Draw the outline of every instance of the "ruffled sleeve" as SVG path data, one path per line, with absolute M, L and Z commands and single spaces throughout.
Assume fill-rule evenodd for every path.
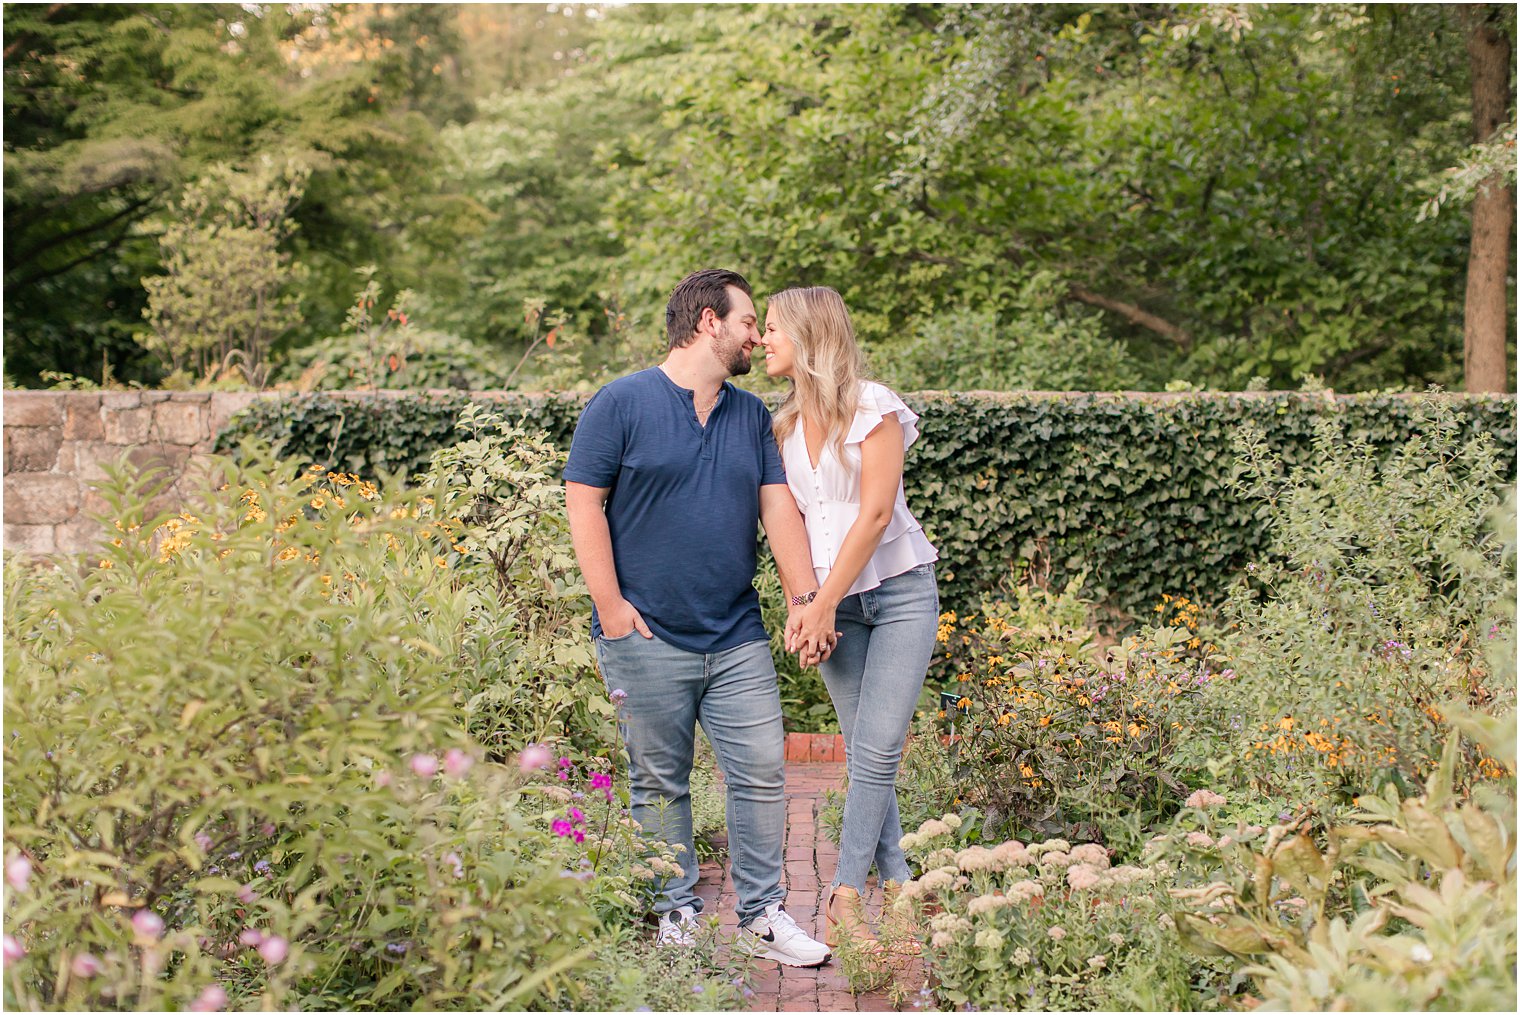
M 863 382 L 860 400 L 854 420 L 844 442 L 846 446 L 861 444 L 889 413 L 896 416 L 902 428 L 905 451 L 918 439 L 919 433 L 916 423 L 920 417 L 912 410 L 892 391 L 883 385 L 872 382 Z

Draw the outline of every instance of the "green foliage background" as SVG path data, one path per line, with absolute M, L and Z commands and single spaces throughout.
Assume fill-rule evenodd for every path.
M 1242 498 L 1226 488 L 1237 469 L 1230 439 L 1247 423 L 1257 426 L 1288 468 L 1313 461 L 1314 422 L 1334 413 L 1348 434 L 1386 453 L 1418 427 L 1420 403 L 1428 398 L 1452 399 L 1465 411 L 1464 434 L 1489 433 L 1512 481 L 1516 443 L 1515 398 L 1491 396 L 1284 393 L 1113 395 L 1004 394 L 923 392 L 904 396 L 921 417 L 921 439 L 909 453 L 904 477 L 907 499 L 941 554 L 941 594 L 948 608 L 966 609 L 997 588 L 1012 568 L 1030 567 L 1037 578 L 1060 585 L 1082 571 L 1091 571 L 1088 592 L 1113 612 L 1137 614 L 1149 609 L 1163 592 L 1216 602 L 1237 570 L 1266 551 L 1265 501 Z M 268 440 L 280 455 L 365 475 L 423 471 L 432 451 L 452 441 L 454 420 L 470 395 L 335 396 L 320 393 L 260 401 L 235 420 L 218 439 L 225 449 L 251 433 Z M 567 448 L 585 395 L 507 393 L 490 396 L 512 417 Z
M 281 343 L 294 349 L 338 334 L 358 265 L 380 264 L 387 286 L 416 292 L 416 323 L 517 359 L 536 337 L 523 303 L 534 299 L 565 325 L 556 350 L 535 353 L 519 378 L 523 388 L 589 386 L 646 358 L 670 286 L 693 268 L 717 263 L 742 270 L 761 294 L 794 284 L 832 284 L 843 291 L 863 340 L 902 388 L 1161 389 L 1170 381 L 1239 390 L 1259 376 L 1283 388 L 1314 372 L 1340 391 L 1456 385 L 1461 378 L 1464 290 L 1471 225 L 1459 195 L 1431 216 L 1432 200 L 1471 154 L 1470 14 L 1513 39 L 1513 7 L 1436 5 L 802 4 L 761 5 L 8 5 L 5 20 L 6 372 L 13 383 L 41 384 L 44 370 L 155 383 L 160 373 L 133 338 L 143 330 L 143 279 L 163 273 L 158 238 L 174 225 L 177 196 L 207 174 L 290 158 L 312 170 L 281 251 L 299 277 L 300 324 Z M 1514 150 L 1494 141 L 1495 166 L 1513 173 Z

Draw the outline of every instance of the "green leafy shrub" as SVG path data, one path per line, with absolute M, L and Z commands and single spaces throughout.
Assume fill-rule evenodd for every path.
M 1344 825 L 1315 820 L 1309 815 L 1270 829 L 1260 843 L 1200 831 L 1164 837 L 1155 848 L 1158 863 L 1194 872 L 1195 886 L 1175 888 L 1177 929 L 1194 952 L 1243 960 L 1267 1010 L 1511 1010 L 1515 1007 L 1516 899 L 1515 872 L 1514 712 L 1503 718 L 1466 716 L 1458 723 L 1480 742 L 1506 773 L 1469 796 L 1456 792 L 1460 753 L 1456 731 L 1420 797 L 1401 799 L 1393 784 L 1363 799 Z
M 462 587 L 480 592 L 466 636 L 459 682 L 468 729 L 477 739 L 502 755 L 530 744 L 567 736 L 585 750 L 607 752 L 614 708 L 597 673 L 589 639 L 590 599 L 573 557 L 560 474 L 566 456 L 540 433 L 530 434 L 483 405 L 466 404 L 456 425 L 456 443 L 434 453 L 423 484 L 437 495 L 425 502 L 426 535 L 435 541 L 439 563 L 460 570 Z
M 8 867 L 6 1004 L 18 1008 L 358 1007 L 599 1009 L 688 993 L 690 1008 L 733 1004 L 738 990 L 724 965 L 611 985 L 581 973 L 617 957 L 672 859 L 627 824 L 610 766 L 574 754 L 555 767 L 542 746 L 497 765 L 488 760 L 460 723 L 455 683 L 464 633 L 483 594 L 435 551 L 437 490 L 381 492 L 361 479 L 276 464 L 250 449 L 244 462 L 201 490 L 192 509 L 173 517 L 145 517 L 151 485 L 119 475 L 106 489 L 119 529 L 114 545 L 76 567 L 7 567 L 5 680 L 6 852 Z
M 1099 840 L 1132 854 L 1153 824 L 1173 814 L 1189 791 L 1207 747 L 1184 747 L 1209 736 L 1204 701 L 1235 675 L 1189 600 L 1167 597 L 1159 626 L 1147 626 L 1115 646 L 1099 647 L 1079 577 L 1058 593 L 1025 584 L 1014 587 L 1006 598 L 985 600 L 980 614 L 962 618 L 952 611 L 942 614 L 938 635 L 944 652 L 935 665 L 950 693 L 937 717 L 942 739 L 929 724 L 904 760 L 905 782 L 915 790 L 906 814 L 910 821 L 948 805 L 976 808 L 984 838 L 1054 835 Z
M 1124 343 L 1106 335 L 1101 313 L 1087 308 L 1074 309 L 1066 294 L 1066 286 L 1052 274 L 1038 273 L 1023 282 L 1001 310 L 963 309 L 928 317 L 908 342 L 883 348 L 874 354 L 885 382 L 899 390 L 1012 391 L 1115 391 L 1142 387 L 1141 371 Z
M 1032 567 L 1058 588 L 1086 570 L 1091 596 L 1118 619 L 1148 613 L 1163 594 L 1183 595 L 1200 602 L 1217 603 L 1239 570 L 1264 554 L 1268 539 L 1260 520 L 1266 502 L 1233 492 L 1228 484 L 1238 468 L 1231 439 L 1247 422 L 1260 425 L 1268 445 L 1290 467 L 1314 461 L 1313 423 L 1331 414 L 1383 456 L 1425 423 L 1421 405 L 1434 400 L 1462 407 L 1461 434 L 1491 433 L 1505 482 L 1514 478 L 1515 404 L 1513 397 L 1438 395 L 1331 395 L 1278 393 L 1094 395 L 908 393 L 906 400 L 921 416 L 922 437 L 907 457 L 906 496 L 941 555 L 941 599 L 955 612 L 974 613 L 981 598 L 996 592 L 1011 573 Z M 404 396 L 310 394 L 257 402 L 219 436 L 219 447 L 231 451 L 245 435 L 262 435 L 283 456 L 362 474 L 425 471 L 431 452 L 448 444 L 465 396 Z M 559 447 L 567 449 L 585 394 L 483 394 L 529 430 L 543 429 Z
M 483 390 L 499 387 L 511 371 L 504 355 L 444 332 L 414 328 L 390 341 L 378 343 L 363 336 L 348 335 L 334 336 L 297 348 L 287 355 L 276 380 L 316 390 L 443 389 Z
M 457 389 L 487 389 L 507 386 L 512 372 L 502 353 L 439 331 L 419 328 L 412 320 L 413 293 L 408 289 L 398 292 L 383 315 L 378 314 L 381 289 L 374 264 L 357 269 L 366 282 L 345 316 L 346 332 L 296 348 L 287 354 L 277 375 L 279 380 L 302 390 Z
M 1227 613 L 1239 628 L 1231 648 L 1240 677 L 1227 692 L 1226 713 L 1245 723 L 1244 740 L 1233 753 L 1240 778 L 1269 796 L 1345 802 L 1392 782 L 1407 796 L 1433 771 L 1449 732 L 1442 713 L 1451 706 L 1493 714 L 1514 707 L 1514 666 L 1495 663 L 1489 647 L 1513 643 L 1514 560 L 1489 522 L 1498 509 L 1506 468 L 1487 435 L 1465 436 L 1461 415 L 1432 402 L 1407 438 L 1386 459 L 1332 418 L 1316 424 L 1313 462 L 1287 468 L 1253 427 L 1242 432 L 1242 492 L 1271 506 L 1263 521 L 1269 535 L 1268 551 L 1232 591 Z M 1463 777 L 1497 776 L 1497 765 L 1467 741 Z

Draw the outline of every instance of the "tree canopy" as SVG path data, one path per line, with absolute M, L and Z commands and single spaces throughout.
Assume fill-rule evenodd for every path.
M 650 356 L 668 289 L 690 269 L 719 263 L 745 272 L 761 295 L 792 284 L 831 284 L 843 292 L 878 373 L 905 387 L 1290 387 L 1310 373 L 1341 389 L 1462 385 L 1476 236 L 1468 204 L 1514 188 L 1514 85 L 1506 84 L 1498 127 L 1475 131 L 1476 87 L 1493 91 L 1494 63 L 1474 64 L 1473 38 L 1514 39 L 1512 7 L 1418 5 L 551 5 L 496 8 L 388 5 L 6 7 L 6 376 L 33 383 L 43 369 L 98 376 L 103 352 L 120 374 L 153 375 L 133 336 L 143 334 L 144 278 L 163 274 L 159 241 L 181 191 L 196 179 L 271 153 L 306 158 L 311 174 L 283 244 L 302 270 L 301 320 L 282 342 L 300 346 L 338 334 L 359 266 L 376 263 L 387 286 L 414 290 L 419 321 L 499 354 L 519 354 L 539 337 L 538 305 L 564 330 L 559 349 L 536 351 L 522 384 L 589 382 Z M 1500 300 L 1513 387 L 1514 268 L 1485 256 L 1484 293 Z

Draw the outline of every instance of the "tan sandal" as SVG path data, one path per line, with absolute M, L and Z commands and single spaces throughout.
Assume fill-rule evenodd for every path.
M 847 885 L 839 885 L 830 889 L 825 908 L 825 943 L 832 948 L 840 947 L 842 937 L 847 937 L 855 944 L 873 952 L 880 949 L 880 944 L 866 921 L 861 897 L 857 889 Z M 836 900 L 842 905 L 836 911 Z

